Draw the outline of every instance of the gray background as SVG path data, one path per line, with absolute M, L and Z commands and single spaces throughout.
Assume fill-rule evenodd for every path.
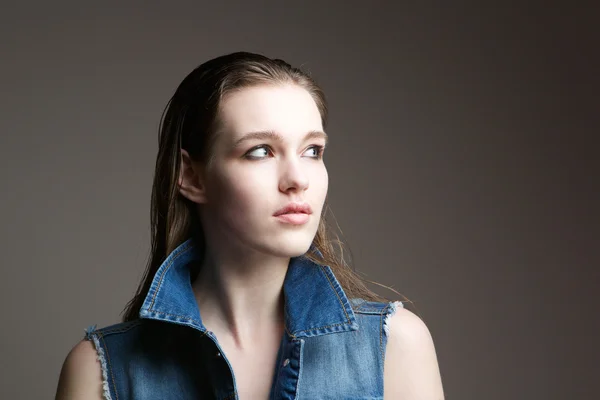
M 269 2 L 206 3 L 193 1 L 89 5 L 48 2 L 4 6 L 0 16 L 0 97 L 1 267 L 0 398 L 53 398 L 63 358 L 91 324 L 105 325 L 118 321 L 142 274 L 149 246 L 149 202 L 160 113 L 180 80 L 198 64 L 217 55 L 238 50 L 262 52 L 308 68 L 326 89 L 331 105 L 330 146 L 326 160 L 329 170 L 331 204 L 351 248 L 357 268 L 370 278 L 391 286 L 413 300 L 434 336 L 447 399 L 598 399 L 600 373 L 598 339 L 599 237 L 597 145 L 598 83 L 598 6 L 551 8 L 548 3 L 427 4 L 419 1 Z

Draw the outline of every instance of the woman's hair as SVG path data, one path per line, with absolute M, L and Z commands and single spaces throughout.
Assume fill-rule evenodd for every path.
M 124 309 L 123 322 L 136 319 L 157 270 L 171 252 L 186 240 L 192 237 L 203 253 L 205 246 L 196 204 L 180 194 L 178 184 L 182 149 L 186 150 L 192 159 L 207 164 L 211 163 L 211 149 L 219 121 L 220 104 L 227 94 L 245 88 L 262 85 L 295 84 L 307 90 L 315 101 L 321 116 L 323 127 L 327 125 L 328 110 L 324 93 L 314 80 L 305 72 L 279 59 L 273 59 L 257 54 L 245 52 L 238 52 L 218 57 L 201 64 L 183 80 L 168 103 L 161 119 L 159 135 L 159 147 L 156 161 L 151 202 L 151 254 L 143 277 L 133 298 Z M 329 266 L 349 298 L 357 297 L 373 301 L 387 301 L 368 289 L 364 282 L 375 283 L 362 278 L 350 268 L 344 257 L 343 244 L 328 224 L 325 215 L 328 209 L 326 200 L 320 222 L 310 250 L 306 256 L 316 263 Z M 191 280 L 195 280 L 198 274 L 199 263 L 191 268 Z

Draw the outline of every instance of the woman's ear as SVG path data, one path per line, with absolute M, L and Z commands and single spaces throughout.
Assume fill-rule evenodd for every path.
M 182 149 L 181 152 L 181 162 L 178 183 L 180 193 L 188 199 L 196 203 L 201 204 L 206 203 L 206 192 L 200 163 L 193 161 L 186 150 Z

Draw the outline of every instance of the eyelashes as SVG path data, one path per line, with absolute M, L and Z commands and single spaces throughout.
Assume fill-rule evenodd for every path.
M 245 153 L 243 157 L 250 160 L 259 160 L 264 159 L 273 154 L 272 149 L 267 145 L 259 145 L 254 147 Z M 317 160 L 322 160 L 325 146 L 319 145 L 310 145 L 304 153 L 313 152 L 314 155 L 308 157 Z
M 324 150 L 324 146 L 320 145 L 313 145 L 309 147 L 308 150 L 314 150 L 315 152 L 315 156 L 311 158 L 319 159 L 318 160 L 322 159 L 323 154 Z

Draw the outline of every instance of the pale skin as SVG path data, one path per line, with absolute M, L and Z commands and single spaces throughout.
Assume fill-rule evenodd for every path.
M 221 122 L 210 166 L 204 166 L 190 159 L 186 151 L 182 151 L 180 182 L 180 193 L 197 204 L 207 241 L 208 254 L 193 287 L 205 326 L 214 333 L 227 358 L 231 362 L 240 399 L 268 399 L 279 343 L 284 332 L 283 317 L 283 283 L 290 258 L 306 253 L 316 232 L 328 185 L 328 175 L 319 150 L 327 144 L 318 109 L 309 93 L 301 87 L 291 85 L 265 85 L 244 89 L 224 97 L 220 111 Z M 408 310 L 400 308 L 389 320 L 389 335 L 384 368 L 384 399 L 433 400 L 444 398 L 435 348 L 429 331 L 423 321 Z M 96 352 L 89 341 L 81 341 L 70 352 L 63 364 L 56 399 L 101 399 L 102 388 L 101 371 Z M 276 219 L 272 213 L 290 202 L 307 202 L 313 210 L 305 225 L 288 225 Z

